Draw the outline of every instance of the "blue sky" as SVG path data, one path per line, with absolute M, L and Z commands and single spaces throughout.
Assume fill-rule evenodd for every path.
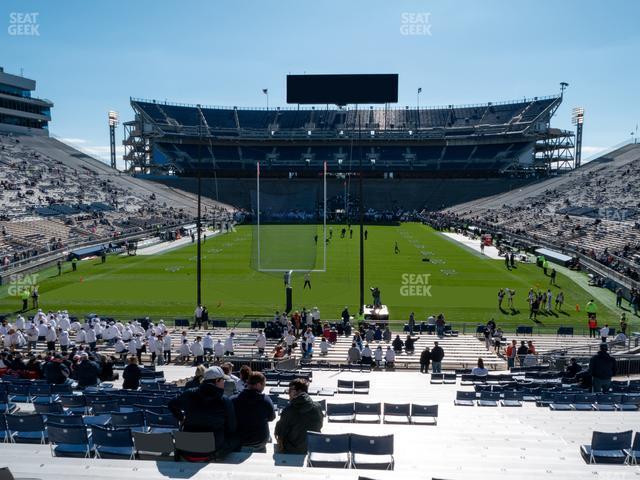
M 50 132 L 104 159 L 108 158 L 107 111 L 118 110 L 122 120 L 132 119 L 129 96 L 210 105 L 265 106 L 262 88 L 269 88 L 271 106 L 285 105 L 285 77 L 287 73 L 400 73 L 399 106 L 415 106 L 417 87 L 422 87 L 420 106 L 477 103 L 556 94 L 561 80 L 571 84 L 553 124 L 558 127 L 571 129 L 570 116 L 572 106 L 585 107 L 584 151 L 586 155 L 626 140 L 640 121 L 640 27 L 640 1 L 469 0 L 326 0 L 313 2 L 300 0 L 219 0 L 182 1 L 166 0 L 56 1 L 4 0 L 0 5 L 0 23 L 5 27 L 0 37 L 0 64 L 9 73 L 21 73 L 38 81 L 37 95 L 55 102 Z M 37 13 L 38 36 L 9 36 L 11 13 Z M 402 30 L 411 19 L 426 35 L 403 35 Z

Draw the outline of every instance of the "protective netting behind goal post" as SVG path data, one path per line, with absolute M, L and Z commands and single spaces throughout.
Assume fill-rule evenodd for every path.
M 288 271 L 299 272 L 326 271 L 326 166 L 317 178 L 299 178 L 293 174 L 287 178 L 272 178 L 266 179 L 261 176 L 260 163 L 256 169 L 256 188 L 251 191 L 251 199 L 253 215 L 251 267 L 257 271 L 277 274 Z

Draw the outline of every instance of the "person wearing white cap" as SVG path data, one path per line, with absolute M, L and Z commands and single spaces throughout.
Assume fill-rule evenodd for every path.
M 169 401 L 168 408 L 181 424 L 181 430 L 188 432 L 214 432 L 216 456 L 218 458 L 233 450 L 234 444 L 232 437 L 236 430 L 237 423 L 233 404 L 231 400 L 224 395 L 224 382 L 229 379 L 220 367 L 215 366 L 207 369 L 204 373 L 202 382 L 198 388 L 187 390 L 179 396 Z M 189 452 L 178 452 L 180 456 L 188 460 L 194 457 L 202 457 L 202 454 L 193 454 Z

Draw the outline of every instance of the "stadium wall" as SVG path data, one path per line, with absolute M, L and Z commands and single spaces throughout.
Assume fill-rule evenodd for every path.
M 378 210 L 402 208 L 408 210 L 427 208 L 432 209 L 439 209 L 520 188 L 538 180 L 533 178 L 503 178 L 467 179 L 366 179 L 364 185 L 365 208 L 373 208 Z M 254 178 L 214 178 L 208 177 L 202 179 L 203 195 L 208 197 L 240 208 L 251 209 L 251 192 L 257 186 Z M 262 181 L 271 193 L 301 193 L 311 185 L 318 185 L 319 179 L 298 179 L 292 180 L 263 178 Z M 197 179 L 189 177 L 163 176 L 139 176 L 143 178 L 164 184 L 170 187 L 193 192 L 197 192 Z M 345 179 L 327 178 L 327 198 L 343 195 L 345 190 Z M 357 179 L 352 179 L 348 188 L 351 195 L 357 195 Z M 292 210 L 303 206 L 291 205 Z

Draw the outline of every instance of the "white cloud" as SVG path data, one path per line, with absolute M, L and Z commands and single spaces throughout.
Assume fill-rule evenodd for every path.
M 110 146 L 106 145 L 91 145 L 86 139 L 76 138 L 60 138 L 60 141 L 64 142 L 88 155 L 108 164 L 110 163 Z M 123 145 L 116 145 L 116 161 L 119 169 L 124 168 L 124 162 L 121 157 L 125 154 Z
M 590 146 L 583 146 L 582 148 L 582 152 L 583 156 L 588 157 L 594 155 L 596 155 L 606 150 L 607 148 L 608 147 Z
M 79 138 L 60 138 L 60 139 L 62 142 L 74 145 L 77 144 L 83 144 L 87 143 L 87 140 Z

